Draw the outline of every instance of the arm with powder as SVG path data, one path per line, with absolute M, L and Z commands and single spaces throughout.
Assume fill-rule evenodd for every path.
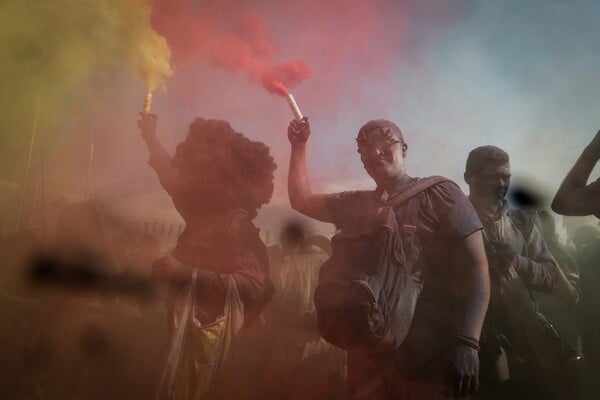
M 584 150 L 565 178 L 554 198 L 552 204 L 552 209 L 559 214 L 573 216 L 582 216 L 594 214 L 596 215 L 600 214 L 600 182 L 587 183 L 592 171 L 600 158 L 600 130 Z

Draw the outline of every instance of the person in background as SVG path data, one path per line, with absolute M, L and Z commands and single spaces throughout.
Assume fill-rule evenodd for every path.
M 306 399 L 333 399 L 340 398 L 342 394 L 345 362 L 344 353 L 323 340 L 318 332 L 316 311 L 313 297 L 318 281 L 320 268 L 329 256 L 323 249 L 309 242 L 302 224 L 293 221 L 285 225 L 280 235 L 280 241 L 283 259 L 275 279 L 275 295 L 272 301 L 268 324 L 270 328 L 271 345 L 267 371 L 269 384 L 266 398 Z
M 577 324 L 576 313 L 580 298 L 579 285 L 579 270 L 575 258 L 570 255 L 566 245 L 560 242 L 556 231 L 555 218 L 546 210 L 538 210 L 530 213 L 534 222 L 542 235 L 551 254 L 557 262 L 562 274 L 561 279 L 562 283 L 555 292 L 549 293 L 534 291 L 534 295 L 540 312 L 547 317 L 562 339 L 565 350 L 564 358 L 564 373 L 559 376 L 560 382 L 556 387 L 561 394 L 556 396 L 579 398 L 583 356 L 579 328 Z
M 546 370 L 554 369 L 555 363 L 547 367 L 543 364 L 548 356 L 554 361 L 555 355 L 543 339 L 545 335 L 543 326 L 537 321 L 537 308 L 529 290 L 552 291 L 559 285 L 560 270 L 532 219 L 526 212 L 510 209 L 505 198 L 509 187 L 511 174 L 509 156 L 504 150 L 494 146 L 482 146 L 474 149 L 468 154 L 464 178 L 469 187 L 469 198 L 484 225 L 484 238 L 490 269 L 492 292 L 489 309 L 484 323 L 481 355 L 482 375 L 482 389 L 479 395 L 482 399 L 499 398 L 530 399 L 546 395 L 548 384 Z
M 583 399 L 595 399 L 600 398 L 600 388 L 597 381 L 598 373 L 600 369 L 600 230 L 597 225 L 585 224 L 578 227 L 574 232 L 573 239 L 577 249 L 576 253 L 580 274 L 580 285 L 581 297 L 577 309 L 577 319 L 582 341 L 582 348 L 585 360 Z

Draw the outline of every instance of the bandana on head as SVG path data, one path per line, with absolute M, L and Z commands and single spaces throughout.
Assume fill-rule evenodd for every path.
M 391 121 L 381 119 L 379 120 L 371 120 L 361 127 L 356 140 L 359 146 L 367 144 L 372 142 L 378 138 L 384 138 L 391 141 L 399 141 L 404 143 L 403 135 L 400 129 Z

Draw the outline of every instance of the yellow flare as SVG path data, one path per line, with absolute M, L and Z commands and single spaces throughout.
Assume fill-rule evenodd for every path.
M 152 93 L 147 93 L 145 96 L 143 106 L 143 112 L 146 113 L 150 113 L 151 109 L 152 95 Z

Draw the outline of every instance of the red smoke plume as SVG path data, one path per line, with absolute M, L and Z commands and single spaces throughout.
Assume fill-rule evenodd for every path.
M 188 57 L 196 56 L 207 57 L 210 64 L 217 68 L 233 72 L 243 72 L 249 80 L 260 84 L 272 94 L 285 95 L 288 89 L 281 91 L 281 84 L 286 88 L 293 88 L 310 76 L 310 69 L 304 60 L 292 60 L 281 62 L 274 62 L 276 54 L 272 41 L 271 33 L 260 16 L 251 12 L 238 17 L 224 6 L 217 13 L 214 8 L 207 7 L 196 15 L 191 15 L 192 5 L 189 0 L 170 1 L 166 0 L 156 0 L 153 15 L 153 24 L 156 30 L 166 36 L 169 43 L 173 48 L 175 62 L 181 61 Z M 227 32 L 223 30 L 224 21 L 235 23 L 232 30 Z

